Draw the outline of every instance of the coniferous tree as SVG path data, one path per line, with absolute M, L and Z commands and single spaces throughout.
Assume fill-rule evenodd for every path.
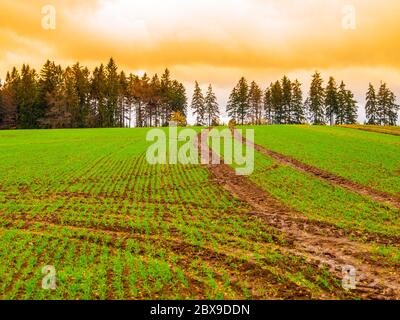
M 237 97 L 237 104 L 236 106 L 237 110 L 237 114 L 240 125 L 244 125 L 249 112 L 249 88 L 248 86 L 247 81 L 243 76 L 239 81 L 236 88 Z
M 342 81 L 340 85 L 337 93 L 337 97 L 338 107 L 336 113 L 336 124 L 341 125 L 342 125 L 346 123 L 346 112 L 347 94 L 347 90 L 344 82 Z
M 185 117 L 186 117 L 187 111 L 187 102 L 186 91 L 184 85 L 176 80 L 173 80 L 169 95 L 170 99 L 170 110 L 173 112 L 179 112 Z M 171 115 L 168 116 L 171 117 Z
M 328 120 L 331 126 L 334 125 L 335 119 L 338 113 L 339 106 L 338 101 L 338 95 L 336 83 L 335 79 L 332 77 L 330 77 L 327 86 L 325 90 L 325 107 L 327 120 Z
M 5 112 L 5 110 L 3 102 L 3 85 L 1 79 L 0 82 L 0 130 L 3 125 L 3 121 Z
M 38 119 L 37 101 L 38 91 L 37 74 L 35 70 L 30 68 L 29 65 L 23 65 L 21 70 L 21 74 L 16 96 L 18 117 L 17 124 L 18 128 L 30 129 L 37 128 L 39 124 Z M 55 86 L 54 90 L 46 96 L 46 102 L 48 105 L 48 101 L 55 92 L 58 86 Z
M 117 126 L 120 127 L 125 127 L 127 109 L 128 81 L 127 77 L 124 71 L 121 71 L 119 77 L 119 84 L 118 89 L 119 87 L 118 100 L 118 106 L 116 114 Z
M 392 92 L 390 92 L 389 106 L 388 117 L 389 122 L 388 120 L 390 126 L 394 126 L 397 125 L 399 108 L 399 105 L 396 104 L 396 97 L 394 93 Z
M 291 123 L 298 124 L 303 124 L 305 121 L 305 113 L 303 100 L 303 96 L 301 87 L 301 83 L 296 79 L 292 84 L 292 108 L 291 119 Z
M 139 79 L 138 77 L 137 88 L 138 92 L 137 93 L 138 98 L 137 99 L 137 103 L 138 101 L 136 112 L 137 126 L 140 127 L 144 127 L 148 126 L 148 122 L 147 111 L 150 99 L 151 92 L 150 83 L 150 79 L 147 74 L 148 73 L 144 73 L 142 77 Z
M 42 123 L 46 113 L 50 108 L 50 104 L 49 100 L 51 100 L 52 96 L 56 96 L 63 81 L 63 72 L 61 66 L 57 65 L 53 61 L 47 60 L 40 72 L 40 76 L 38 86 L 38 103 L 36 108 L 34 112 L 31 117 L 34 118 L 30 122 L 36 125 L 40 118 Z
M 155 74 L 152 78 L 150 85 L 150 97 L 148 103 L 148 109 L 149 125 L 158 127 L 160 125 L 160 121 L 159 117 L 160 115 L 161 101 L 162 100 L 160 90 L 160 86 L 161 86 L 159 78 L 157 74 Z
M 262 114 L 262 110 L 263 100 L 262 91 L 256 82 L 252 81 L 249 92 L 249 117 L 252 124 L 257 124 L 257 125 L 261 124 Z
M 273 124 L 275 116 L 274 115 L 274 111 L 272 103 L 271 89 L 272 83 L 271 86 L 266 89 L 264 93 L 264 97 L 263 100 L 265 116 L 266 119 L 268 124 Z
M 206 118 L 208 122 L 208 126 L 210 126 L 214 123 L 218 122 L 219 116 L 219 107 L 215 93 L 213 91 L 211 83 L 208 88 L 207 93 L 205 99 L 205 118 Z
M 69 128 L 73 127 L 72 118 L 72 112 L 76 112 L 77 105 L 80 104 L 73 85 L 73 80 L 71 68 L 67 68 L 64 73 L 65 81 L 61 84 L 55 88 L 50 96 L 48 96 L 47 101 L 49 107 L 44 116 L 38 121 L 42 127 L 54 129 L 59 128 Z
M 20 76 L 18 70 L 14 67 L 11 72 L 7 72 L 6 80 L 2 88 L 2 104 L 3 112 L 1 128 L 12 129 L 17 128 L 18 118 L 18 112 L 19 114 L 17 98 L 19 84 L 20 80 Z
M 228 116 L 237 123 L 239 122 L 238 110 L 237 108 L 238 102 L 238 98 L 237 89 L 235 86 L 232 91 L 229 97 L 229 98 L 226 109 Z
M 80 128 L 89 127 L 90 111 L 90 73 L 88 69 L 83 67 L 77 62 L 72 68 L 68 67 L 64 72 L 63 87 L 67 96 L 66 101 L 69 105 L 68 111 L 70 112 L 71 118 L 71 126 L 75 128 Z
M 287 124 L 291 124 L 292 122 L 291 116 L 292 112 L 292 86 L 291 82 L 287 76 L 284 76 L 282 80 L 281 79 L 282 97 L 282 111 L 281 109 L 282 115 L 279 117 L 281 118 L 281 122 L 279 123 Z
M 194 93 L 193 95 L 191 107 L 193 109 L 193 113 L 196 117 L 196 125 L 201 126 L 207 125 L 206 124 L 206 109 L 204 97 L 202 93 L 202 91 L 197 81 L 196 80 L 195 85 Z
M 102 126 L 107 127 L 115 127 L 117 122 L 115 118 L 117 111 L 118 107 L 119 85 L 119 81 L 118 68 L 113 58 L 111 58 L 105 69 L 106 81 L 105 99 L 106 101 L 105 112 L 103 118 L 104 124 L 103 122 Z
M 354 98 L 354 94 L 349 90 L 346 90 L 345 93 L 345 124 L 354 124 L 357 122 L 357 118 L 358 112 L 357 102 Z
M 168 124 L 172 111 L 170 107 L 170 94 L 172 83 L 171 77 L 169 69 L 166 69 L 164 73 L 161 78 L 161 84 L 160 88 L 161 96 L 163 101 L 162 106 L 162 117 L 161 115 L 162 120 L 161 121 L 163 126 L 169 125 Z
M 381 83 L 380 89 L 379 89 L 377 97 L 377 105 L 379 120 L 379 125 L 396 125 L 397 123 L 399 106 L 396 103 L 396 98 L 394 94 L 388 87 L 386 83 Z
M 310 120 L 314 125 L 320 125 L 325 124 L 325 112 L 324 108 L 325 98 L 325 91 L 323 87 L 323 81 L 321 77 L 319 72 L 315 72 L 315 74 L 313 75 L 309 93 L 309 97 L 307 100 L 307 104 L 309 112 Z
M 93 73 L 91 84 L 91 110 L 90 127 L 102 127 L 106 122 L 106 107 L 107 103 L 106 98 L 106 89 L 107 91 L 106 82 L 106 76 L 104 66 L 102 63 L 99 67 L 96 67 Z
M 370 83 L 369 86 L 368 91 L 366 95 L 366 104 L 365 108 L 367 121 L 366 120 L 367 124 L 372 125 L 378 125 L 379 123 L 378 104 L 375 90 L 374 86 Z
M 285 115 L 283 101 L 283 93 L 281 83 L 277 81 L 273 84 L 272 84 L 270 89 L 271 95 L 271 102 L 272 108 L 274 111 L 274 118 L 273 123 L 276 124 L 284 124 L 285 119 Z
M 250 112 L 249 99 L 249 87 L 246 80 L 243 76 L 237 84 L 233 90 L 230 96 L 227 106 L 227 110 L 228 114 L 235 122 L 243 125 L 248 117 Z
M 388 109 L 390 97 L 390 93 L 387 87 L 386 83 L 382 82 L 377 95 L 378 106 L 379 124 L 382 125 L 387 125 L 388 123 L 388 116 L 387 118 L 388 113 Z

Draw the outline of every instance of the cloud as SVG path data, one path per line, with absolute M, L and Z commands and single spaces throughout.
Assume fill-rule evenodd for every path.
M 357 29 L 353 31 L 343 30 L 341 26 L 342 14 L 341 9 L 348 1 L 326 1 L 310 0 L 302 1 L 222 0 L 218 1 L 162 0 L 135 1 L 125 0 L 103 1 L 54 1 L 57 11 L 57 31 L 46 31 L 41 28 L 41 8 L 47 1 L 3 0 L 0 6 L 1 33 L 9 33 L 9 39 L 0 43 L 0 53 L 22 50 L 20 39 L 27 39 L 26 50 L 32 50 L 30 43 L 39 43 L 54 55 L 54 59 L 99 61 L 111 55 L 126 66 L 134 68 L 142 67 L 184 65 L 209 65 L 217 67 L 246 68 L 272 68 L 293 69 L 359 66 L 385 66 L 400 67 L 400 61 L 397 57 L 400 47 L 400 26 L 397 17 L 400 8 L 400 4 L 397 0 L 379 1 L 353 1 L 357 15 Z M 32 54 L 38 53 L 37 49 Z
M 148 0 L 144 1 L 122 0 L 51 0 L 57 11 L 57 27 L 55 31 L 47 31 L 41 28 L 41 8 L 50 2 L 46 0 L 2 0 L 0 4 L 0 77 L 4 78 L 5 73 L 13 66 L 28 63 L 39 69 L 48 57 L 64 65 L 79 61 L 92 67 L 113 56 L 121 67 L 128 71 L 145 70 L 149 72 L 160 72 L 168 66 L 180 80 L 188 84 L 197 79 L 205 85 L 210 82 L 215 83 L 220 93 L 225 92 L 221 100 L 225 101 L 229 90 L 242 74 L 265 85 L 286 73 L 299 78 L 306 84 L 312 72 L 317 69 L 345 80 L 358 91 L 358 97 L 363 98 L 362 87 L 368 85 L 367 75 L 373 81 L 385 80 L 397 87 L 399 82 L 400 22 L 398 15 L 400 4 L 399 0 L 351 0 L 218 0 Z M 356 12 L 357 30 L 346 30 L 342 28 L 343 6 L 353 3 Z

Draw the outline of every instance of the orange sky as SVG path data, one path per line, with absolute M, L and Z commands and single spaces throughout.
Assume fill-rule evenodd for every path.
M 39 69 L 48 57 L 64 65 L 78 61 L 93 67 L 113 56 L 119 65 L 127 71 L 161 72 L 165 67 L 169 67 L 177 78 L 185 83 L 191 96 L 192 83 L 197 80 L 204 86 L 212 81 L 223 106 L 231 88 L 242 74 L 259 82 L 263 87 L 285 73 L 293 77 L 298 77 L 307 86 L 312 72 L 317 68 L 326 77 L 333 74 L 338 80 L 344 79 L 355 92 L 361 103 L 369 81 L 377 84 L 384 79 L 400 96 L 400 1 L 396 0 L 185 0 L 82 0 L 0 0 L 0 77 L 3 78 L 10 66 L 28 63 Z M 41 8 L 47 4 L 55 5 L 57 15 L 56 30 L 43 30 Z M 356 10 L 356 30 L 346 30 L 342 28 L 343 10 L 344 5 L 353 5 Z

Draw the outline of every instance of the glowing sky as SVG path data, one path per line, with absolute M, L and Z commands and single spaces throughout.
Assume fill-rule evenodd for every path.
M 91 0 L 87 1 L 71 0 L 0 0 L 0 77 L 4 78 L 6 71 L 13 66 L 28 63 L 39 69 L 48 57 L 64 65 L 79 61 L 91 67 L 106 61 L 112 55 L 122 69 L 134 72 L 142 71 L 161 73 L 165 67 L 169 67 L 175 77 L 187 85 L 188 97 L 192 95 L 193 81 L 198 80 L 205 89 L 209 82 L 213 83 L 221 105 L 224 106 L 230 91 L 241 75 L 258 82 L 264 87 L 285 73 L 302 81 L 306 92 L 311 73 L 318 68 L 326 78 L 331 74 L 339 80 L 344 79 L 355 93 L 361 105 L 369 80 L 376 85 L 383 79 L 400 97 L 400 0 L 190 0 Z M 46 4 L 54 5 L 57 13 L 56 30 L 44 30 L 41 25 L 42 16 L 41 9 Z M 353 5 L 356 10 L 356 30 L 345 30 L 342 26 L 344 5 Z

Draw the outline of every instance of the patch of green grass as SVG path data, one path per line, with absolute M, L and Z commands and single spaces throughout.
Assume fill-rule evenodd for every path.
M 317 167 L 366 186 L 392 194 L 400 195 L 400 137 L 370 132 L 354 130 L 338 127 L 314 126 L 259 126 L 255 127 L 247 127 L 255 130 L 255 142 L 269 149 L 292 157 L 307 164 Z
M 374 132 L 393 135 L 400 136 L 400 126 L 387 126 L 367 125 L 344 125 L 340 127 L 342 127 L 351 129 L 355 129 L 365 131 Z
M 249 214 L 250 209 L 212 182 L 205 167 L 193 165 L 148 165 L 145 155 L 149 143 L 145 139 L 148 129 L 95 129 L 91 130 L 72 130 L 0 132 L 0 237 L 0 299 L 192 299 L 211 298 L 216 299 L 279 298 L 287 295 L 286 286 L 276 286 L 276 278 L 292 283 L 291 277 L 304 269 L 304 261 L 291 258 L 280 250 L 285 244 L 285 236 L 271 229 L 260 219 Z M 328 288 L 317 281 L 314 288 L 300 282 L 291 286 L 289 294 L 295 297 L 299 292 L 317 296 L 324 294 L 333 297 L 340 297 L 342 292 L 339 286 Z M 41 268 L 46 265 L 53 265 L 57 272 L 57 291 L 49 291 L 41 289 Z M 324 276 L 319 269 L 312 267 L 314 274 Z M 270 278 L 266 280 L 263 273 L 270 269 Z M 289 271 L 282 261 L 291 261 Z

